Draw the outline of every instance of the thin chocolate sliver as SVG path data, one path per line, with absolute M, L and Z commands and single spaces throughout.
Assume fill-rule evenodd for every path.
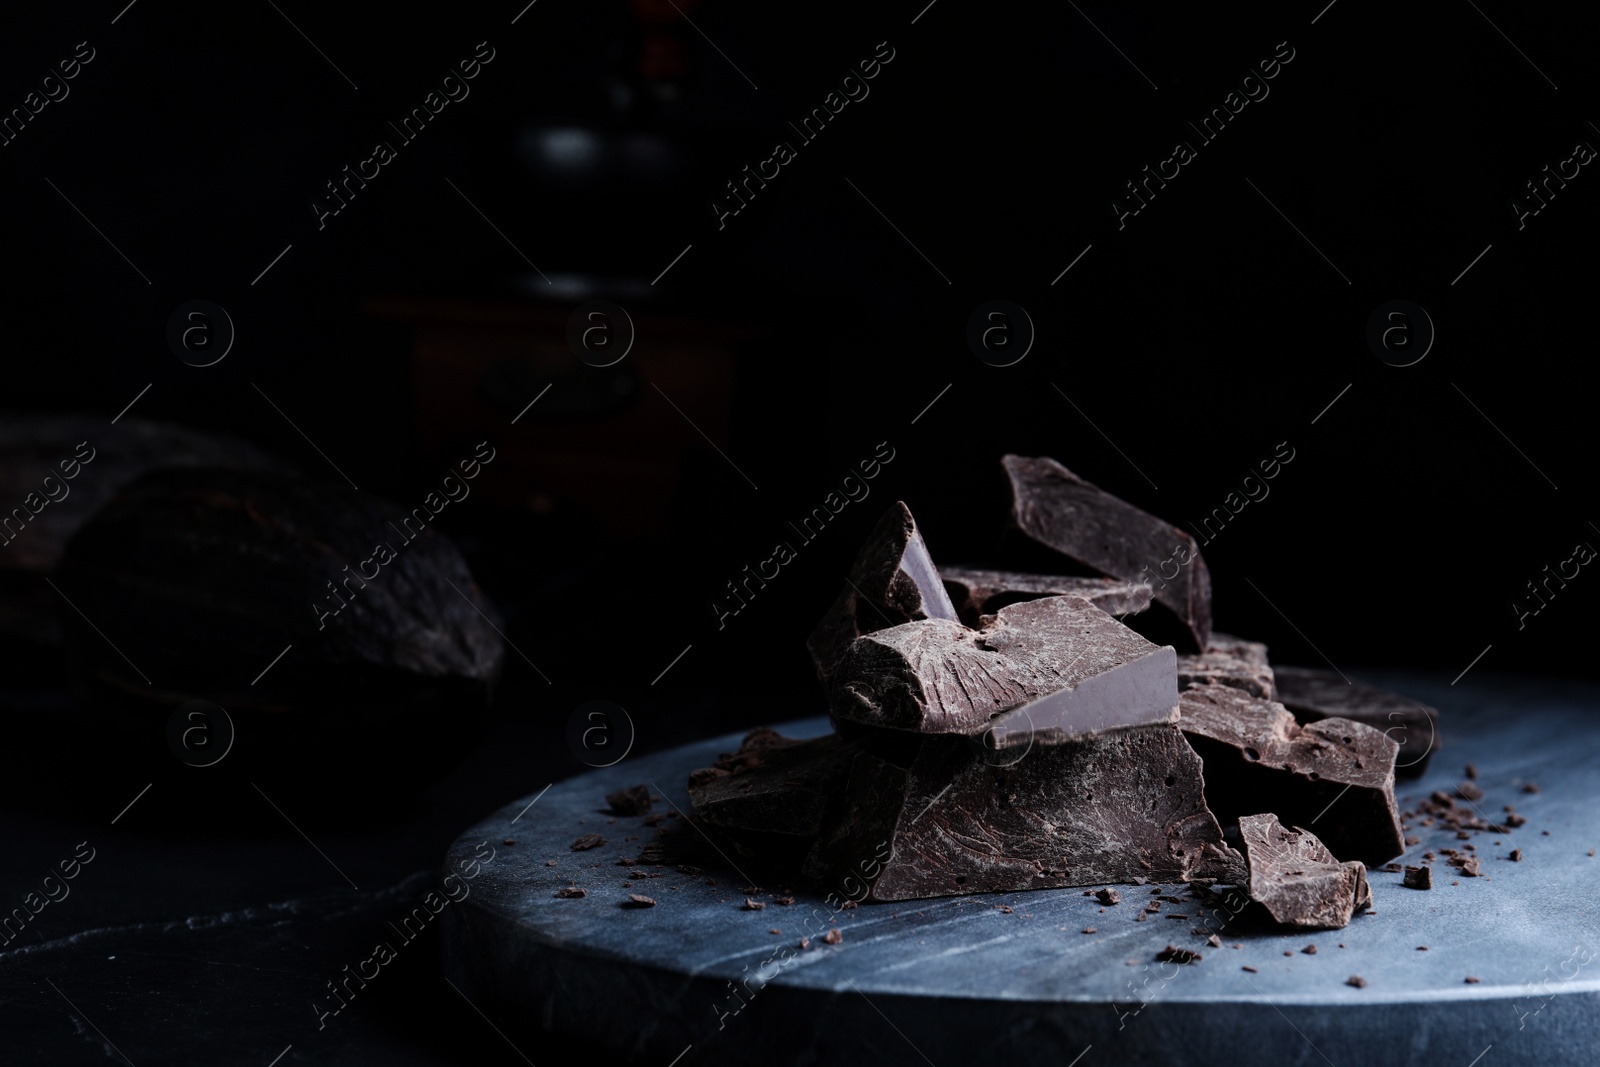
M 1174 639 L 1183 643 L 1185 652 L 1200 652 L 1208 647 L 1211 630 L 1211 594 L 1209 573 L 1192 535 L 1094 486 L 1053 459 L 1007 455 L 1001 459 L 1012 493 L 1011 522 L 1023 536 L 1100 575 L 1153 585 L 1153 597 L 1175 623 Z

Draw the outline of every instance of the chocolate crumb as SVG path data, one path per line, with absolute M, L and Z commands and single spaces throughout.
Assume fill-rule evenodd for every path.
M 1105 888 L 1100 890 L 1095 894 L 1102 904 L 1109 905 L 1114 905 L 1120 902 L 1121 897 L 1118 891 L 1113 888 Z
M 775 898 L 775 903 L 781 906 L 793 906 L 795 902 L 795 898 L 792 896 L 783 896 Z
M 781 931 L 778 927 L 769 929 L 769 934 L 774 935 L 781 935 Z
M 1358 988 L 1365 988 L 1368 982 L 1362 976 L 1356 975 L 1352 975 L 1347 980 L 1345 984 Z
M 1404 838 L 1404 842 L 1408 847 L 1416 845 L 1420 843 L 1420 838 L 1412 836 L 1408 836 Z
M 635 816 L 644 815 L 649 812 L 653 802 L 648 785 L 639 784 L 604 796 L 613 814 L 623 816 Z
M 506 846 L 514 846 L 516 843 L 515 838 L 508 837 L 503 840 L 503 844 Z
M 842 943 L 842 931 L 836 928 L 829 930 L 822 939 L 826 944 L 835 945 Z
M 553 895 L 557 898 L 564 899 L 576 899 L 586 897 L 586 890 L 574 887 L 567 887 L 559 890 Z
M 1294 954 L 1292 950 L 1284 950 L 1283 955 L 1287 957 L 1292 957 L 1293 953 Z
M 1097 932 L 1096 927 L 1087 927 L 1082 930 L 1082 934 L 1093 934 Z
M 1314 944 L 1309 944 L 1300 951 L 1304 954 L 1310 955 L 1317 954 L 1317 946 Z
M 1467 984 L 1477 984 L 1480 982 L 1480 978 L 1476 976 L 1469 976 L 1471 975 L 1465 977 L 1464 982 Z
M 741 910 L 755 911 L 764 909 L 766 905 L 762 902 L 755 901 L 747 896 L 741 906 Z
M 1400 872 L 1404 869 L 1400 863 L 1386 863 L 1382 869 L 1386 872 L 1395 873 Z
M 1135 921 L 1140 922 L 1146 921 L 1149 913 L 1147 911 L 1141 910 L 1135 914 Z
M 1168 944 L 1165 948 L 1156 954 L 1155 959 L 1160 962 L 1172 962 L 1185 964 L 1200 961 L 1203 957 L 1195 951 Z
M 1013 908 L 1007 905 L 995 905 L 993 909 L 1006 914 L 1011 914 L 1015 911 Z
M 573 841 L 570 847 L 572 851 L 582 851 L 592 849 L 605 844 L 605 840 L 600 834 L 585 834 Z
M 655 906 L 656 902 L 653 898 L 638 894 L 629 894 L 628 900 L 622 903 L 622 907 L 643 908 Z
M 548 867 L 555 867 L 557 864 L 555 860 L 547 860 L 545 865 Z
M 1219 936 L 1215 934 L 1211 934 L 1207 936 L 1207 941 L 1210 946 L 1216 948 L 1220 948 L 1223 946 Z
M 1409 866 L 1405 868 L 1403 883 L 1408 888 L 1428 890 L 1432 888 L 1431 868 L 1426 866 Z
M 1524 784 L 1522 787 L 1522 792 L 1532 794 L 1540 792 L 1540 788 L 1535 784 L 1530 782 Z
M 1509 854 L 1507 858 L 1514 862 L 1520 862 L 1522 858 L 1522 853 L 1520 849 L 1513 849 Z
M 1482 798 L 1484 794 L 1483 790 L 1474 784 L 1465 781 L 1457 785 L 1456 789 L 1457 795 L 1470 801 L 1476 801 Z
M 1416 946 L 1416 951 L 1428 951 L 1428 946 L 1424 945 Z
M 798 947 L 803 950 L 810 948 L 810 938 L 802 938 L 799 943 Z
M 1256 968 L 1246 965 L 1242 965 L 1241 970 L 1251 973 L 1260 973 Z
M 1478 769 L 1470 762 L 1465 765 L 1464 772 L 1468 779 L 1478 779 Z

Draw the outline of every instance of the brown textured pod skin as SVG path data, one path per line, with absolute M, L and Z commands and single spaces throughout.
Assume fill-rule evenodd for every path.
M 364 777 L 378 758 L 388 762 L 384 772 L 397 786 L 443 768 L 480 735 L 489 693 L 504 656 L 503 642 L 484 612 L 493 613 L 452 541 L 428 525 L 408 543 L 389 523 L 406 514 L 401 507 L 340 485 L 300 481 L 266 472 L 198 469 L 156 471 L 131 484 L 73 537 L 55 579 L 77 610 L 63 604 L 60 616 L 74 696 L 110 731 L 159 735 L 167 714 L 187 699 L 213 701 L 235 718 L 240 752 L 218 768 L 270 765 L 304 769 L 337 767 L 341 775 Z M 356 571 L 382 541 L 396 552 L 335 616 L 320 618 L 315 605 L 333 606 L 327 583 Z

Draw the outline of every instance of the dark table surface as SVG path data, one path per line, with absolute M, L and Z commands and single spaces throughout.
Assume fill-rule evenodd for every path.
M 11 761 L 0 810 L 5 866 L 0 881 L 0 909 L 21 909 L 27 920 L 0 945 L 0 1063 L 158 1063 L 379 1063 L 433 1067 L 437 1065 L 545 1062 L 565 1048 L 558 1037 L 513 1048 L 492 1023 L 456 995 L 441 970 L 438 923 L 403 938 L 393 924 L 412 912 L 436 884 L 450 842 L 489 813 L 582 770 L 559 739 L 568 708 L 529 711 L 519 702 L 496 717 L 485 744 L 445 778 L 419 792 L 381 789 L 321 806 L 292 801 L 282 810 L 252 788 L 195 793 L 163 784 L 142 792 L 148 780 L 94 756 L 92 742 L 65 729 L 67 698 L 51 689 L 0 694 Z M 1474 675 L 1453 689 L 1444 678 L 1354 673 L 1440 704 L 1444 747 L 1434 759 L 1453 774 L 1460 759 L 1473 758 L 1487 778 L 1501 773 L 1494 751 L 1464 753 L 1451 742 L 1451 713 L 1514 715 L 1520 731 L 1542 731 L 1541 707 L 1567 725 L 1600 707 L 1600 685 Z M 341 982 L 386 939 L 396 954 L 333 1016 L 330 984 Z M 92 854 L 70 882 L 44 881 L 62 862 Z

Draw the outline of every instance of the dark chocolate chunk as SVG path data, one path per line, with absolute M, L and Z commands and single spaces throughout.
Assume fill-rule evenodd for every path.
M 1156 954 L 1156 960 L 1161 962 L 1190 963 L 1201 961 L 1203 957 L 1200 953 L 1184 948 L 1174 946 L 1169 943 L 1165 948 Z
M 1276 922 L 1296 927 L 1337 928 L 1347 925 L 1353 913 L 1369 906 L 1371 899 L 1364 866 L 1358 861 L 1340 862 L 1310 831 L 1286 829 L 1274 814 L 1245 815 L 1240 821 L 1240 840 L 1250 871 L 1249 892 L 1251 899 L 1263 905 Z
M 653 801 L 648 785 L 639 784 L 606 795 L 605 799 L 613 813 L 620 816 L 638 816 L 647 814 L 652 807 Z
M 1102 888 L 1096 894 L 1101 903 L 1107 905 L 1114 905 L 1119 903 L 1121 898 L 1119 892 L 1113 888 Z
M 866 633 L 918 619 L 937 618 L 955 622 L 959 619 L 907 506 L 898 500 L 880 519 L 854 561 L 846 584 L 806 642 L 819 678 L 827 686 L 834 667 L 856 638 Z
M 1175 651 L 1154 645 L 1080 597 L 1052 597 L 1005 606 L 977 631 L 942 619 L 921 620 L 878 631 L 857 640 L 835 669 L 831 710 L 836 719 L 917 732 L 973 734 L 988 730 L 992 747 L 1031 742 L 1050 743 L 1104 729 L 1171 720 L 1176 699 Z
M 1520 862 L 1522 859 L 1522 853 L 1520 849 L 1512 849 L 1507 858 L 1513 862 Z
M 1267 650 L 1265 645 L 1213 632 L 1209 646 L 1204 653 L 1177 656 L 1178 683 L 1181 688 L 1204 684 L 1221 684 L 1237 688 L 1262 699 L 1275 699 L 1274 673 L 1267 661 Z
M 1350 682 L 1335 672 L 1300 667 L 1277 666 L 1274 670 L 1279 700 L 1303 723 L 1334 717 L 1360 722 L 1380 730 L 1400 745 L 1400 752 L 1396 761 L 1396 774 L 1401 777 L 1416 777 L 1422 774 L 1432 753 L 1438 746 L 1437 725 L 1439 712 L 1431 706 L 1360 682 Z
M 725 829 L 813 837 L 821 830 L 828 804 L 840 795 L 858 746 L 833 734 L 805 741 L 790 740 L 764 728 L 748 735 L 738 752 L 720 756 L 715 767 L 692 772 L 688 791 L 697 820 Z
M 1070 595 L 1081 596 L 1113 616 L 1136 614 L 1147 609 L 1152 601 L 1152 588 L 1148 583 L 1123 581 L 1115 578 L 1043 575 L 969 568 L 943 568 L 939 573 L 961 620 L 976 628 L 981 616 L 991 614 L 1010 604 L 1049 596 Z
M 1281 704 L 1256 699 L 1228 686 L 1201 686 L 1181 692 L 1179 728 L 1205 762 L 1206 802 L 1224 824 L 1265 808 L 1294 826 L 1317 826 L 1330 850 L 1339 857 L 1379 864 L 1404 852 L 1403 835 L 1393 788 L 1393 765 L 1398 745 L 1379 731 L 1349 720 L 1327 719 L 1301 727 Z M 1329 818 L 1318 822 L 1336 804 Z
M 1145 874 L 1173 884 L 1194 876 L 1213 876 L 1217 868 L 1243 861 L 1223 844 L 1220 829 L 1203 801 L 1200 762 L 1172 725 L 1158 724 L 1112 731 L 1057 745 L 1035 745 L 1007 766 L 976 759 L 966 738 L 920 737 L 912 754 L 896 763 L 865 751 L 853 763 L 840 822 L 821 836 L 806 861 L 806 873 L 858 899 L 889 900 L 1129 882 Z
M 605 840 L 602 835 L 592 833 L 583 835 L 573 841 L 570 847 L 572 851 L 582 851 L 605 845 Z
M 1209 575 L 1193 536 L 1087 482 L 1053 459 L 1006 455 L 1002 460 L 1012 495 L 1011 522 L 1023 536 L 1102 576 L 1152 584 L 1154 600 L 1175 619 L 1174 637 L 1183 643 L 1183 651 L 1200 652 L 1208 647 L 1211 628 L 1211 596 Z

